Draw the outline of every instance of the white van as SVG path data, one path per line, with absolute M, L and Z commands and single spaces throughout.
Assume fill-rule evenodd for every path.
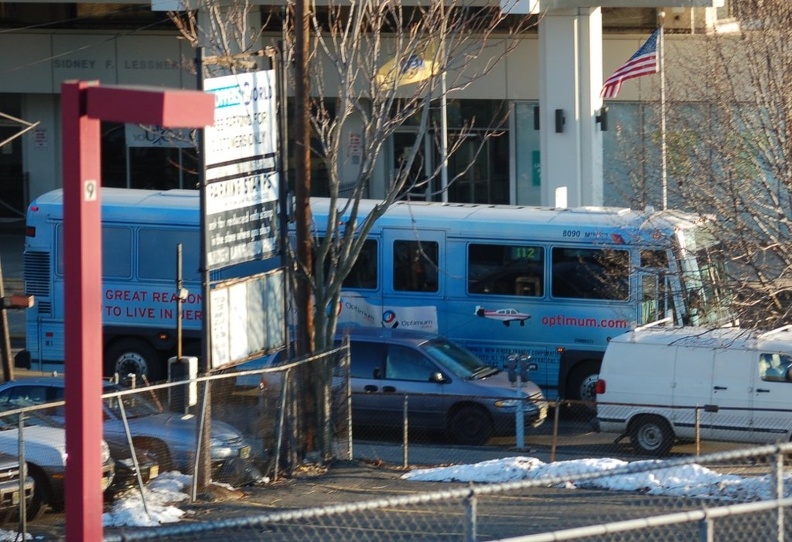
M 697 409 L 699 413 L 700 439 L 758 443 L 789 441 L 792 431 L 792 325 L 765 332 L 735 328 L 708 329 L 667 328 L 649 324 L 611 340 L 604 356 L 597 384 L 597 416 L 594 428 L 630 437 L 633 448 L 642 453 L 660 455 L 668 453 L 676 439 L 695 439 Z

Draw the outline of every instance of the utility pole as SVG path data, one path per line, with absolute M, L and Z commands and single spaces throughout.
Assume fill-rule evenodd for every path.
M 297 320 L 295 334 L 295 349 L 297 356 L 305 356 L 313 351 L 313 305 L 310 283 L 313 265 L 310 198 L 311 188 L 310 119 L 309 30 L 309 0 L 296 0 L 295 5 L 295 128 L 294 132 L 295 162 L 295 190 L 296 252 L 297 262 L 295 292 Z M 293 405 L 298 429 L 298 450 L 303 454 L 314 449 L 314 431 L 316 415 L 316 395 L 312 374 L 312 367 L 303 367 L 298 374 L 298 391 Z M 297 402 L 299 397 L 304 410 L 300 413 Z M 293 460 L 302 459 L 293 456 Z

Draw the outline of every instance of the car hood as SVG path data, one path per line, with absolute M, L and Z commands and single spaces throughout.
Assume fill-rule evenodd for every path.
M 59 427 L 37 426 L 28 426 L 23 429 L 24 442 L 28 445 L 44 446 L 58 451 L 64 454 L 66 450 L 65 435 L 65 430 Z M 0 431 L 0 441 L 5 442 L 10 442 L 16 450 L 18 444 L 18 430 L 10 430 L 6 431 Z M 3 451 L 9 453 L 5 448 L 7 447 L 3 445 Z M 16 456 L 16 451 L 12 452 Z
M 197 420 L 195 416 L 187 416 L 174 413 L 162 413 L 149 416 L 128 419 L 129 424 L 132 435 L 138 437 L 149 436 L 171 441 L 183 438 L 195 439 Z M 227 423 L 213 419 L 211 423 L 211 438 L 224 441 L 241 438 L 240 432 Z M 105 422 L 105 432 L 123 432 L 123 424 L 119 421 Z
M 516 392 L 516 383 L 510 382 L 507 371 L 499 371 L 498 373 L 484 378 L 466 380 L 467 382 L 479 386 L 485 386 L 492 389 L 512 393 Z M 538 394 L 543 397 L 541 390 L 533 381 L 522 382 L 523 393 L 529 397 L 534 397 Z

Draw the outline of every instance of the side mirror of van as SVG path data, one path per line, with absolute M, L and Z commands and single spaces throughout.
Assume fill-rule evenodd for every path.
M 430 382 L 439 383 L 445 383 L 448 381 L 447 380 L 443 374 L 443 373 L 439 372 L 435 372 L 433 373 L 432 373 L 429 380 Z

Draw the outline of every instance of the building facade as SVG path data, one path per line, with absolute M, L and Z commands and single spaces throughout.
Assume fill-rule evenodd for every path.
M 195 53 L 163 12 L 155 12 L 146 4 L 51 3 L 20 3 L 0 5 L 0 74 L 0 142 L 21 130 L 17 118 L 37 126 L 0 146 L 0 220 L 9 224 L 22 219 L 28 202 L 41 193 L 61 186 L 60 84 L 67 80 L 95 80 L 107 85 L 148 85 L 177 88 L 196 88 L 197 82 L 192 66 Z M 540 86 L 539 35 L 528 33 L 497 69 L 448 100 L 447 113 L 449 138 L 472 118 L 491 118 L 499 111 L 508 110 L 508 120 L 502 125 L 499 136 L 488 139 L 483 149 L 471 138 L 449 162 L 449 176 L 466 169 L 466 173 L 449 188 L 448 200 L 456 202 L 541 204 L 540 130 L 550 129 L 537 122 Z M 652 162 L 657 153 L 654 133 L 659 90 L 658 77 L 643 77 L 626 83 L 616 99 L 608 101 L 608 125 L 602 125 L 605 205 L 633 205 L 640 202 L 630 190 L 637 175 L 647 187 L 656 176 Z M 139 188 L 194 188 L 197 181 L 197 160 L 190 133 L 168 133 L 155 127 L 102 123 L 102 184 L 108 186 Z M 603 72 L 608 72 L 632 55 L 655 28 L 658 9 L 603 8 Z M 721 8 L 674 9 L 666 20 L 668 49 L 682 56 L 696 47 L 695 33 L 729 18 L 728 6 Z M 415 145 L 414 129 L 407 123 L 390 141 L 368 196 L 379 197 L 404 147 Z M 624 134 L 632 134 L 628 141 L 638 149 L 630 152 L 651 157 L 643 160 L 624 159 Z M 324 192 L 323 173 L 318 167 L 312 174 L 314 192 L 320 196 Z M 423 158 L 430 163 L 439 159 L 437 148 L 427 139 Z M 667 78 L 672 78 L 677 66 L 669 55 Z M 275 33 L 264 37 L 265 45 L 277 43 L 278 37 Z

